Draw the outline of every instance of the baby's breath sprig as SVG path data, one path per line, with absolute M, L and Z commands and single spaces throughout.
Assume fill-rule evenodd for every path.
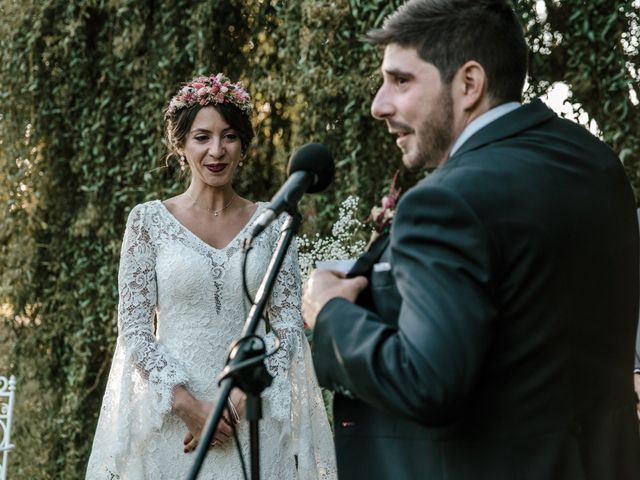
M 319 233 L 312 237 L 305 234 L 298 238 L 299 260 L 302 275 L 305 279 L 315 267 L 316 261 L 352 259 L 361 254 L 365 246 L 365 242 L 358 238 L 358 233 L 363 227 L 362 221 L 356 219 L 357 209 L 360 199 L 356 196 L 350 196 L 344 200 L 339 208 L 338 219 L 333 226 L 330 237 L 321 237 Z

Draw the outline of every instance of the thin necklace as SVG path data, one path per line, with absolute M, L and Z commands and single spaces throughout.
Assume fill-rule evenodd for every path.
M 222 208 L 218 210 L 214 210 L 209 208 L 200 206 L 197 202 L 195 198 L 191 196 L 191 194 L 187 191 L 183 192 L 193 201 L 195 206 L 203 210 L 207 211 L 211 213 L 216 217 L 230 206 L 236 197 L 235 191 L 232 197 L 227 204 L 222 207 Z

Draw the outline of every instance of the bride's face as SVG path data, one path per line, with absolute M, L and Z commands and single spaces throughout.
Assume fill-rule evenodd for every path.
M 236 169 L 242 157 L 242 146 L 238 132 L 231 127 L 220 113 L 214 107 L 204 107 L 197 114 L 189 131 L 186 136 L 183 152 L 190 168 L 193 181 L 200 181 L 212 187 L 222 187 L 231 182 Z

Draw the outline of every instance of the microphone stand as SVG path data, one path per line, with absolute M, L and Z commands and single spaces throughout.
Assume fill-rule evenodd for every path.
M 255 333 L 268 299 L 293 237 L 300 227 L 301 217 L 295 206 L 289 212 L 289 216 L 281 227 L 279 239 L 244 325 L 240 339 L 232 343 L 231 350 L 227 363 L 219 377 L 220 396 L 205 425 L 195 453 L 195 460 L 186 480 L 196 480 L 209 447 L 211 440 L 225 408 L 232 388 L 239 387 L 247 396 L 245 413 L 250 425 L 251 480 L 260 479 L 259 421 L 262 416 L 261 392 L 270 385 L 273 379 L 264 366 L 265 350 L 264 341 Z M 246 256 L 252 245 L 253 237 L 247 237 L 244 242 L 243 251 Z

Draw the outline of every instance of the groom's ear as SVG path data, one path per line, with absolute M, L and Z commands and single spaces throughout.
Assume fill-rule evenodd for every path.
M 457 99 L 461 109 L 466 112 L 473 112 L 481 107 L 480 106 L 488 100 L 486 72 L 480 63 L 471 59 L 459 68 L 452 81 L 452 95 Z

